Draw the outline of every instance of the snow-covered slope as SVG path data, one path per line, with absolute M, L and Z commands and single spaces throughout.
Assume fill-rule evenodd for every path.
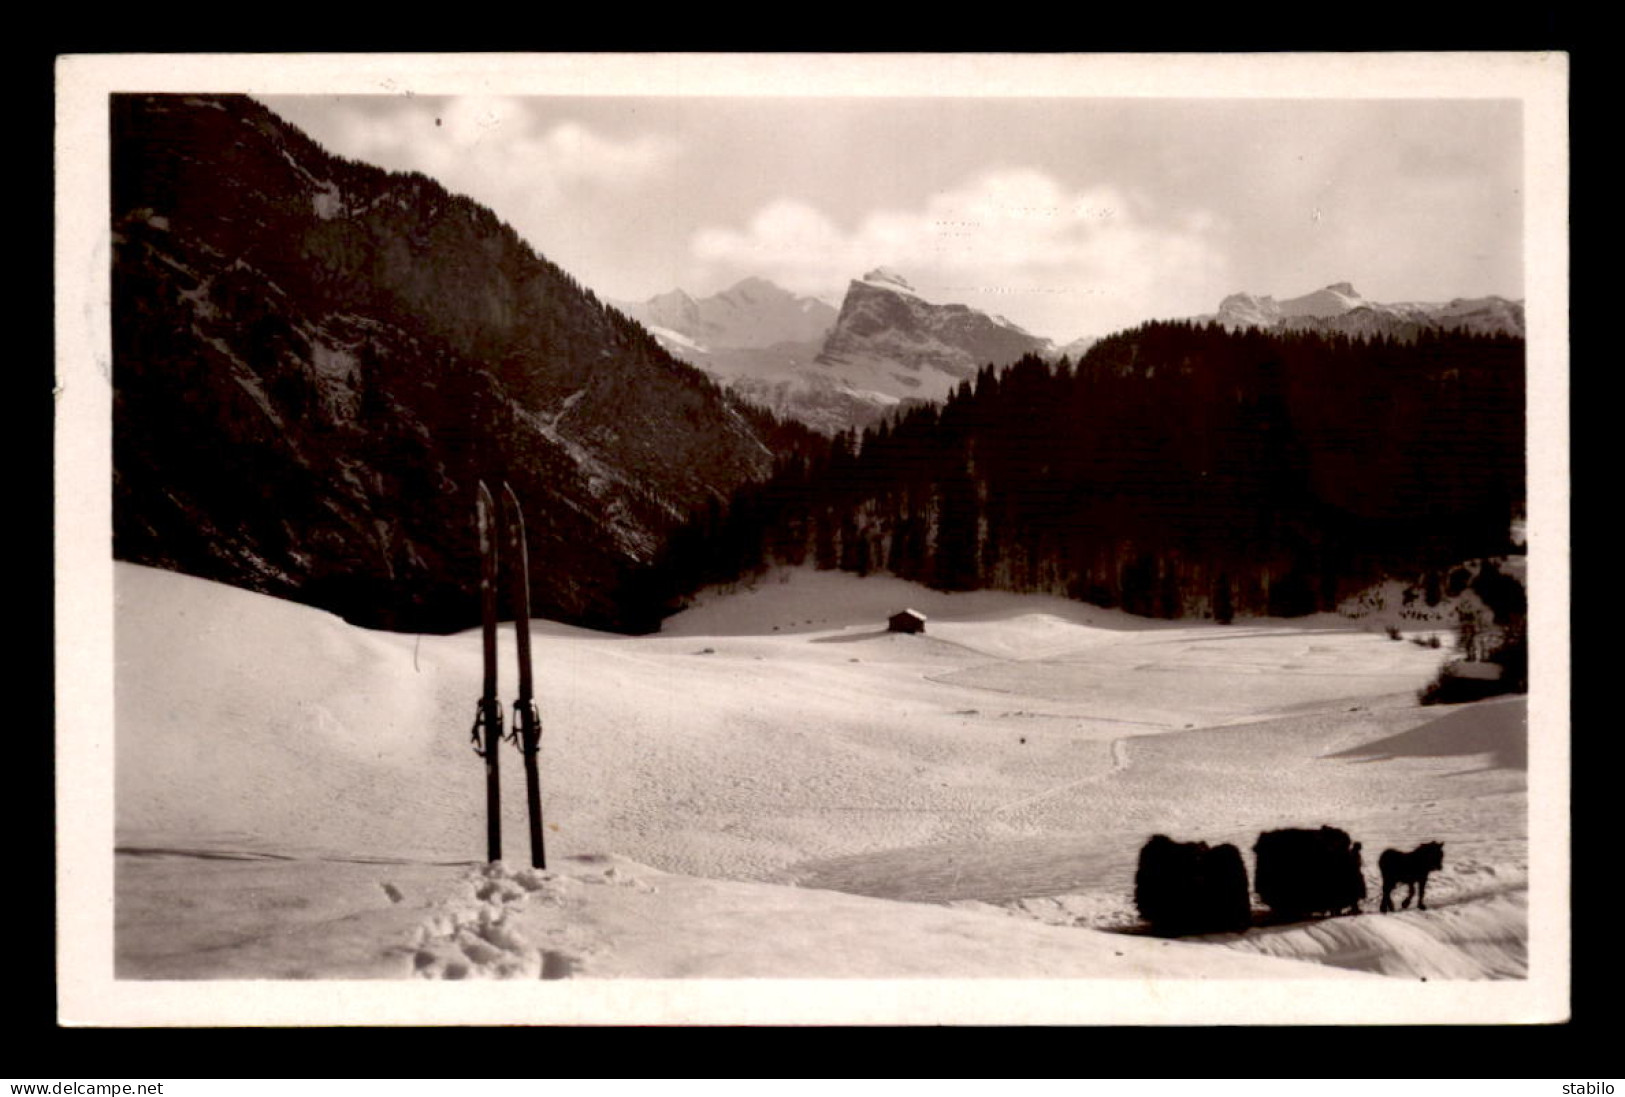
M 484 867 L 483 768 L 467 745 L 479 675 L 479 636 L 424 637 L 363 631 L 321 612 L 162 571 L 117 565 L 116 972 L 134 979 L 347 977 L 896 978 L 1272 979 L 1379 971 L 1501 977 L 1522 974 L 1527 928 L 1519 896 L 1528 871 L 1523 770 L 1478 739 L 1412 750 L 1403 736 L 1437 719 L 1410 701 L 1441 655 L 1327 620 L 1194 626 L 1146 621 L 1064 600 L 992 593 L 940 594 L 891 579 L 793 571 L 751 590 L 712 595 L 655 636 L 631 639 L 538 622 L 535 633 L 549 871 L 527 870 L 520 756 L 504 757 L 505 865 Z M 1390 928 L 1375 916 L 1338 919 L 1336 947 L 1255 939 L 1163 942 L 1131 934 L 1133 861 L 1150 833 L 1244 843 L 1266 826 L 1344 825 L 1372 850 L 1434 837 L 1446 842 L 1446 867 L 1429 888 L 1430 912 Z M 1477 705 L 1500 740 L 1523 736 L 1522 703 Z M 884 615 L 904 604 L 928 614 L 925 636 L 887 634 Z
M 353 864 L 222 857 L 200 865 L 170 854 L 129 857 L 121 867 L 121 977 L 135 979 L 222 978 L 618 979 L 745 978 L 800 979 L 898 977 L 1045 979 L 1179 979 L 1188 977 L 1297 980 L 1350 975 L 1344 971 L 1210 946 L 1083 931 L 971 909 L 896 903 L 833 892 L 669 874 L 610 854 L 554 858 L 546 871 L 525 867 L 522 859 L 489 865 Z
M 1368 304 L 1350 283 L 1343 282 L 1331 285 L 1305 295 L 1280 302 L 1279 307 L 1283 315 L 1297 317 L 1322 317 L 1339 315 Z

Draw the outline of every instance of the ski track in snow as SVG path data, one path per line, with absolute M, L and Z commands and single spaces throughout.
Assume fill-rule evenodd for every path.
M 1110 744 L 1111 766 L 1109 770 L 1047 789 L 1022 799 L 998 806 L 992 809 L 990 813 L 995 815 L 1021 808 L 1088 784 L 1099 782 L 1119 773 L 1127 767 L 1128 763 L 1125 739 L 1112 739 Z

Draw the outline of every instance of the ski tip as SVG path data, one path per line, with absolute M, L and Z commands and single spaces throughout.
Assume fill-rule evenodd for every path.
M 519 504 L 518 497 L 508 482 L 505 479 L 502 483 L 502 488 L 505 498 L 509 502 L 518 510 Z
M 489 504 L 494 502 L 493 497 L 487 485 L 482 479 L 477 482 L 477 493 L 480 501 Z

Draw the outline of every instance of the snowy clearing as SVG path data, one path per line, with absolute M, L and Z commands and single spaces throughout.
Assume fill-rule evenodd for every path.
M 544 731 L 541 764 L 550 872 L 528 870 L 520 755 L 503 755 L 505 863 L 484 861 L 483 767 L 467 745 L 480 672 L 478 632 L 441 637 L 366 632 L 319 611 L 162 571 L 117 564 L 113 974 L 120 989 L 202 979 L 513 979 L 579 986 L 605 980 L 849 979 L 1142 980 L 1102 1016 L 1128 1018 L 1145 987 L 1224 980 L 1324 980 L 1334 1010 L 1333 983 L 1489 979 L 1519 987 L 1530 973 L 1526 717 L 1522 698 L 1447 709 L 1418 708 L 1413 694 L 1448 653 L 1396 642 L 1333 618 L 1217 625 L 1146 621 L 1064 600 L 983 592 L 950 596 L 887 578 L 795 571 L 701 602 L 655 636 L 627 639 L 539 621 L 532 642 Z M 1445 843 L 1445 867 L 1429 885 L 1429 909 L 1171 942 L 1136 934 L 1131 886 L 1139 847 L 1151 834 L 1236 843 L 1248 855 L 1259 830 L 1327 823 L 1365 843 L 1370 911 L 1380 895 L 1375 853 L 1435 838 Z M 885 616 L 909 605 L 929 616 L 925 636 L 887 634 Z M 513 692 L 511 631 L 503 629 L 502 693 Z M 590 994 L 573 1007 L 548 999 L 565 1017 L 591 1017 Z M 1109 1007 L 1072 1002 L 1064 1017 Z

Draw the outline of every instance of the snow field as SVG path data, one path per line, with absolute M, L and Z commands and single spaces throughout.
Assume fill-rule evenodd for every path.
M 1133 979 L 1172 977 L 1295 979 L 1323 977 L 1326 970 L 1294 960 L 1185 943 L 1087 933 L 945 906 L 889 903 L 859 896 L 672 875 L 608 855 L 567 859 L 546 871 L 500 863 L 474 866 L 332 866 L 292 862 L 236 863 L 218 859 L 185 873 L 186 914 L 179 925 L 162 926 L 156 886 L 168 873 L 152 862 L 125 872 L 154 874 L 124 890 L 138 896 L 120 928 L 130 939 L 118 974 L 133 979 L 234 978 L 414 978 L 422 980 L 617 978 L 806 978 L 939 977 L 949 968 L 959 977 Z
M 1446 654 L 1321 621 L 1220 626 L 1149 622 L 1063 600 L 992 593 L 945 595 L 887 578 L 801 572 L 699 603 L 655 637 L 623 638 L 538 622 L 532 639 L 543 728 L 542 787 L 552 874 L 484 876 L 483 768 L 467 744 L 479 679 L 478 632 L 440 638 L 365 632 L 318 611 L 168 573 L 117 565 L 118 967 L 136 977 L 327 974 L 457 977 L 777 975 L 1038 974 L 1008 936 L 1041 931 L 1049 968 L 1105 978 L 1150 940 L 1086 931 L 1132 924 L 1132 874 L 1139 847 L 1151 833 L 1250 846 L 1263 828 L 1331 823 L 1365 843 L 1370 908 L 1379 897 L 1374 860 L 1381 848 L 1444 840 L 1447 866 L 1429 887 L 1430 908 L 1489 900 L 1500 960 L 1362 961 L 1357 947 L 1291 947 L 1270 965 L 1511 974 L 1526 930 L 1515 895 L 1528 875 L 1521 702 L 1485 703 L 1470 732 L 1445 725 L 1411 698 Z M 510 865 L 527 859 L 521 757 L 503 752 L 505 854 Z M 1174 942 L 1172 969 L 1196 975 L 1236 949 Z M 930 616 L 924 637 L 885 634 L 884 617 L 908 604 Z M 921 918 L 954 946 L 918 955 L 903 943 Z M 1358 929 L 1372 956 L 1423 945 Z M 264 902 L 234 899 L 226 883 L 256 873 Z M 503 629 L 501 692 L 514 693 L 512 636 Z M 189 902 L 197 915 L 164 919 L 166 904 Z
M 137 980 L 229 979 L 350 979 L 401 978 L 410 973 L 410 952 L 403 952 L 404 944 L 415 939 L 436 910 L 453 899 L 463 867 L 420 864 L 390 864 L 175 853 L 120 855 L 115 865 L 116 885 L 114 977 Z
M 1528 971 L 1527 947 L 1519 928 L 1527 921 L 1527 895 L 1521 891 L 1494 895 L 1481 902 L 1445 904 L 1431 902 L 1427 911 L 1406 910 L 1379 917 L 1339 917 L 1297 926 L 1267 928 L 1225 938 L 1225 943 L 1234 949 L 1264 955 L 1311 961 L 1329 966 L 1421 980 L 1505 978 L 1524 978 Z

